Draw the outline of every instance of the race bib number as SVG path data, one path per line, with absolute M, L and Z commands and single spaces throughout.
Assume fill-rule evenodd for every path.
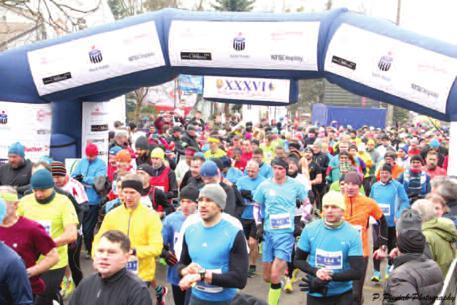
M 321 249 L 316 249 L 315 264 L 317 268 L 323 268 L 333 270 L 341 270 L 343 267 L 343 256 L 342 251 L 331 251 L 333 252 L 323 250 Z
M 200 281 L 195 287 L 198 290 L 208 293 L 219 293 L 223 291 L 223 288 L 218 286 L 210 285 Z M 209 271 L 215 274 L 221 274 L 223 270 L 219 269 L 209 269 L 206 271 Z
M 272 215 L 270 216 L 270 220 L 271 228 L 275 230 L 280 229 L 287 229 L 291 228 L 291 226 L 290 215 L 287 213 L 282 213 L 284 214 L 280 214 Z
M 135 274 L 138 274 L 139 266 L 139 262 L 136 256 L 131 256 L 127 264 L 127 270 Z
M 48 235 L 51 236 L 52 228 L 52 226 L 51 221 L 44 220 L 40 220 L 36 222 L 40 223 L 43 226 Z
M 165 190 L 164 186 L 155 186 L 156 188 L 162 191 L 166 191 Z
M 382 211 L 385 216 L 390 216 L 391 214 L 390 204 L 388 204 L 380 203 L 379 205 Z

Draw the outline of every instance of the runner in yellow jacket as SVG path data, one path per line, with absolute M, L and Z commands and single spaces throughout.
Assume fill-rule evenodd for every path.
M 128 174 L 122 182 L 123 204 L 109 212 L 105 217 L 99 231 L 95 237 L 93 249 L 97 249 L 97 245 L 104 232 L 111 230 L 118 230 L 126 234 L 130 239 L 133 252 L 127 268 L 136 274 L 144 281 L 150 283 L 155 277 L 155 258 L 161 254 L 163 244 L 162 233 L 161 235 L 162 225 L 158 213 L 146 207 L 140 203 L 142 186 L 141 178 L 134 174 Z

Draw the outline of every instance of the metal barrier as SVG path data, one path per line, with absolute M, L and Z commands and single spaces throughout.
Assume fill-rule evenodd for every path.
M 443 288 L 441 292 L 438 296 L 434 304 L 435 305 L 453 305 L 457 304 L 456 298 L 457 292 L 457 259 L 454 259 L 448 271 L 445 279 Z

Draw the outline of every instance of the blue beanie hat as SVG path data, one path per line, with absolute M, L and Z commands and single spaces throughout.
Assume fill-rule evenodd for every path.
M 200 168 L 200 176 L 203 177 L 214 177 L 218 175 L 218 167 L 216 163 L 213 161 L 209 160 L 205 162 L 204 162 Z
M 440 142 L 435 138 L 431 140 L 429 144 L 430 147 L 435 149 L 439 147 L 440 146 Z
M 0 223 L 2 223 L 6 215 L 6 204 L 4 200 L 0 198 Z
M 40 169 L 33 174 L 31 178 L 31 183 L 32 189 L 40 189 L 38 190 L 48 189 L 54 187 L 54 183 L 53 178 L 51 172 L 46 169 Z
M 18 142 L 11 144 L 8 151 L 8 155 L 18 155 L 24 158 L 25 154 L 25 147 L 21 143 Z

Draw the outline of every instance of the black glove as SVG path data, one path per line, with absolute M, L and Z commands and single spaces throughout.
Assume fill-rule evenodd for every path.
M 263 228 L 263 224 L 259 224 L 257 225 L 256 226 L 256 236 L 259 241 L 263 240 L 263 236 L 264 232 Z
M 178 261 L 176 255 L 171 251 L 164 248 L 160 256 L 166 260 L 167 265 L 172 266 L 176 265 Z
M 248 190 L 241 190 L 240 193 L 242 197 L 250 201 L 253 201 L 252 192 Z
M 305 278 L 302 278 L 302 283 L 299 284 L 300 290 L 303 291 L 310 293 L 319 293 L 323 295 L 325 297 L 327 294 L 328 288 L 327 283 L 328 285 L 328 281 L 324 281 L 316 277 L 313 277 L 309 276 Z
M 73 178 L 82 183 L 84 178 L 84 176 L 80 174 L 76 176 Z

